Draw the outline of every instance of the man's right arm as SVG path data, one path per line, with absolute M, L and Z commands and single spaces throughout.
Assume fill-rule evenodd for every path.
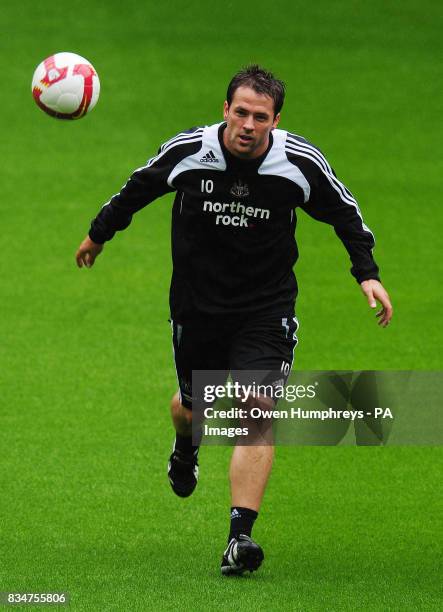
M 110 201 L 104 205 L 98 214 L 93 220 L 88 234 L 79 246 L 76 255 L 77 267 L 91 267 L 103 248 L 105 242 L 111 240 L 117 231 L 122 231 L 130 225 L 133 214 L 144 207 L 158 197 L 172 190 L 162 176 L 169 170 L 164 164 L 154 168 L 149 165 L 152 160 L 146 166 L 135 171 L 120 192 L 112 197 Z
M 147 165 L 135 171 L 119 193 L 113 196 L 109 202 L 105 204 L 92 222 L 88 235 L 80 245 L 76 255 L 77 266 L 91 267 L 103 248 L 104 243 L 112 239 L 117 231 L 122 231 L 130 225 L 133 214 L 140 210 L 157 198 L 176 189 L 168 183 L 168 178 L 174 168 L 189 152 L 189 148 L 198 150 L 201 145 L 199 137 L 201 130 L 195 128 L 176 136 L 160 147 L 157 155 L 148 161 Z

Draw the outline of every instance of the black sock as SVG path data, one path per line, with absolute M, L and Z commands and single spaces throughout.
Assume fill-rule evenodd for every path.
M 183 436 L 176 433 L 175 449 L 185 454 L 195 454 L 198 452 L 199 446 L 194 446 L 192 443 L 192 435 L 188 436 Z
M 251 536 L 253 525 L 259 513 L 249 508 L 239 507 L 231 507 L 231 517 L 230 532 L 228 542 L 234 537 L 238 537 L 238 535 L 243 534 L 249 536 Z

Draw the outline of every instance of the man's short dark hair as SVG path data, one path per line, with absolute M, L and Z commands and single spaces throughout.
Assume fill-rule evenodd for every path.
M 274 102 L 274 117 L 279 113 L 283 105 L 285 94 L 285 86 L 284 82 L 275 78 L 273 74 L 256 64 L 245 67 L 234 75 L 228 86 L 227 95 L 226 99 L 230 107 L 232 99 L 237 88 L 242 86 L 251 88 L 256 92 L 260 94 L 264 94 L 272 98 Z

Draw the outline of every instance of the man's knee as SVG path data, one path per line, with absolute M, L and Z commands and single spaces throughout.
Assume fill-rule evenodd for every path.
M 245 417 L 240 419 L 242 426 L 246 428 L 248 433 L 245 437 L 240 440 L 240 444 L 247 446 L 252 445 L 252 446 L 259 445 L 270 446 L 274 445 L 272 412 L 275 407 L 275 401 L 270 397 L 259 395 L 257 396 L 249 395 L 241 405 L 244 410 Z
M 264 395 L 248 395 L 247 399 L 242 404 L 248 413 L 249 414 L 252 409 L 258 410 L 262 414 L 266 414 L 267 411 L 272 411 L 275 407 L 275 400 L 271 397 Z

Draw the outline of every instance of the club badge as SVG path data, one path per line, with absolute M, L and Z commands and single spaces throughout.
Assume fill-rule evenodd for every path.
M 249 189 L 247 184 L 242 182 L 240 179 L 238 181 L 234 183 L 230 190 L 230 193 L 234 196 L 238 198 L 243 198 L 248 196 L 249 194 Z

